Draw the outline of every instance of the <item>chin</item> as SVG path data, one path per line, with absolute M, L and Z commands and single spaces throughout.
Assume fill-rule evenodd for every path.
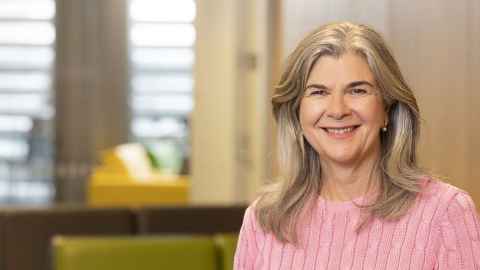
M 336 158 L 330 158 L 331 161 L 336 163 L 339 164 L 343 165 L 347 165 L 355 163 L 355 161 L 358 161 L 358 159 L 351 157 L 340 157 Z
M 325 159 L 333 162 L 339 164 L 346 164 L 344 165 L 350 164 L 360 159 L 359 158 L 359 157 L 355 155 L 349 154 L 340 154 L 337 152 L 336 154 L 330 155 L 324 154 L 323 157 Z

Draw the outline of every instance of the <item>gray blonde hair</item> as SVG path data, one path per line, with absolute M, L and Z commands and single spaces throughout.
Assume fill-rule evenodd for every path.
M 271 232 L 282 242 L 297 242 L 296 222 L 301 214 L 313 207 L 312 202 L 319 196 L 322 185 L 320 159 L 319 155 L 303 137 L 299 119 L 299 108 L 308 77 L 315 62 L 323 56 L 339 57 L 348 52 L 356 53 L 365 59 L 375 77 L 377 85 L 381 93 L 389 119 L 387 132 L 381 132 L 381 156 L 376 168 L 380 173 L 382 180 L 380 184 L 381 191 L 372 204 L 358 206 L 370 216 L 357 227 L 359 231 L 370 218 L 377 217 L 390 220 L 401 217 L 413 204 L 420 189 L 420 180 L 427 175 L 417 166 L 416 149 L 419 134 L 420 122 L 419 109 L 412 91 L 404 80 L 398 65 L 380 34 L 366 25 L 344 22 L 325 25 L 315 30 L 304 38 L 289 57 L 283 74 L 272 98 L 273 114 L 277 123 L 280 177 L 279 181 L 266 187 L 255 205 L 255 213 L 260 226 L 267 232 Z

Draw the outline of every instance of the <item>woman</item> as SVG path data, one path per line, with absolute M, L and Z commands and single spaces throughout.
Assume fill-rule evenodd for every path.
M 369 27 L 346 22 L 323 26 L 310 34 L 300 43 L 291 56 L 272 99 L 273 111 L 278 127 L 281 179 L 269 187 L 246 211 L 233 266 L 236 270 L 259 269 L 480 269 L 480 251 L 479 222 L 472 199 L 464 191 L 431 178 L 417 166 L 416 148 L 419 131 L 419 109 L 412 91 L 406 83 L 395 60 L 379 34 Z

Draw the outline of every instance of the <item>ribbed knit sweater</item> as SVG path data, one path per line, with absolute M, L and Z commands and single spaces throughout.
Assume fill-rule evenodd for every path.
M 299 245 L 282 244 L 270 233 L 265 233 L 257 223 L 253 205 L 246 210 L 234 261 L 234 270 L 269 269 L 274 270 L 285 269 L 306 270 L 317 269 L 363 269 L 367 270 L 380 269 L 411 269 L 415 270 L 426 269 L 480 269 L 480 222 L 472 200 L 467 193 L 451 185 L 434 180 L 428 180 L 419 194 L 413 207 L 401 218 L 395 221 L 387 221 L 376 218 L 358 233 L 355 232 L 355 225 L 360 216 L 360 211 L 353 202 L 333 202 L 319 198 L 309 215 L 302 217 L 298 226 Z

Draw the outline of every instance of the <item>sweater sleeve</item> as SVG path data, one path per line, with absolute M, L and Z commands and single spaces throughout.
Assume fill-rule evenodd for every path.
M 480 221 L 473 202 L 470 196 L 463 192 L 459 192 L 453 197 L 448 206 L 446 212 L 441 219 L 440 224 L 441 241 L 437 261 L 437 269 L 453 269 L 480 270 Z
M 239 234 L 239 238 L 235 254 L 234 261 L 234 270 L 249 270 L 254 269 L 254 264 L 258 253 L 257 236 L 257 229 L 254 210 L 252 206 L 247 208 L 245 213 L 242 226 Z

